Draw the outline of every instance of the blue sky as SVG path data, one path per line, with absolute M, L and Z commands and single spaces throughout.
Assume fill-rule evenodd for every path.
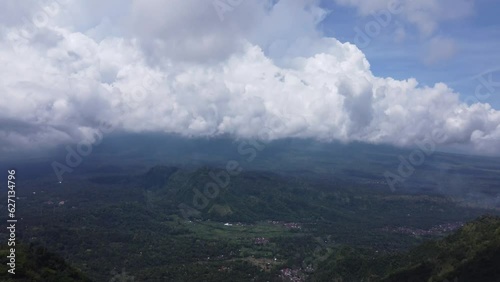
M 459 19 L 440 23 L 431 36 L 422 36 L 416 28 L 401 18 L 394 16 L 389 25 L 382 28 L 379 35 L 372 37 L 368 46 L 361 48 L 371 64 L 371 68 L 375 75 L 400 79 L 415 77 L 421 84 L 432 85 L 438 82 L 443 82 L 460 93 L 463 99 L 474 94 L 476 88 L 480 82 L 475 77 L 491 70 L 497 70 L 493 75 L 493 81 L 500 81 L 500 20 L 498 16 L 500 9 L 500 1 L 490 0 L 474 1 L 474 8 L 471 14 Z M 322 5 L 331 12 L 324 20 L 320 26 L 325 35 L 334 37 L 342 41 L 354 42 L 356 37 L 355 26 L 364 31 L 368 22 L 376 20 L 372 15 L 361 15 L 356 7 L 348 7 L 336 4 L 331 1 L 323 1 Z M 456 50 L 450 57 L 431 64 L 424 61 L 432 36 L 446 37 L 454 41 Z M 496 86 L 497 90 L 487 99 L 482 100 L 500 110 L 500 86 Z M 397 30 L 399 26 L 404 26 L 406 30 L 405 40 L 396 42 Z

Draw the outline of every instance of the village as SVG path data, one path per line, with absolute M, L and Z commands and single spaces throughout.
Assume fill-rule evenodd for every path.
M 450 223 L 440 224 L 426 230 L 407 227 L 385 227 L 381 230 L 389 232 L 404 234 L 416 236 L 434 236 L 446 234 L 456 230 L 465 224 L 461 222 L 457 222 L 455 223 Z

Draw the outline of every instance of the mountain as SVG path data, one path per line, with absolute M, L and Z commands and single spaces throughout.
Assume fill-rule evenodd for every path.
M 410 265 L 402 269 L 382 280 L 383 282 L 418 281 L 474 281 L 491 282 L 500 281 L 500 217 L 485 216 L 467 224 L 454 234 L 438 241 L 433 241 L 426 243 L 410 252 Z
M 500 230 L 500 217 L 490 216 L 483 216 L 466 224 L 456 232 L 441 239 L 427 241 L 405 253 L 381 253 L 367 248 L 363 249 L 350 247 L 342 247 L 322 263 L 312 277 L 311 281 L 344 281 L 417 282 L 459 282 L 463 281 L 472 282 L 495 282 L 500 281 Z

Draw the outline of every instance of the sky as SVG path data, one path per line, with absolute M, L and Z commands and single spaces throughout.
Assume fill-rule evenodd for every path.
M 72 142 L 96 142 L 109 132 L 151 133 L 162 132 L 191 137 L 232 136 L 236 138 L 278 139 L 283 138 L 310 138 L 322 141 L 362 142 L 409 147 L 429 142 L 478 154 L 500 154 L 500 37 L 499 2 L 492 0 L 280 0 L 171 0 L 167 1 L 155 0 L 65 0 L 25 1 L 5 0 L 0 15 L 0 151 L 5 152 L 45 149 Z

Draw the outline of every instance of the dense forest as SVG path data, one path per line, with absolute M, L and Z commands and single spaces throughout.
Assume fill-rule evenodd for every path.
M 465 277 L 461 281 L 475 281 L 470 277 L 490 277 L 480 281 L 495 281 L 499 241 L 499 218 L 481 216 L 489 213 L 498 214 L 498 210 L 465 205 L 452 198 L 434 194 L 412 194 L 374 189 L 338 179 L 296 177 L 292 175 L 258 171 L 245 171 L 226 181 L 219 167 L 206 166 L 190 169 L 168 166 L 156 166 L 142 173 L 99 173 L 55 183 L 38 179 L 23 184 L 27 189 L 20 193 L 19 215 L 22 219 L 19 225 L 19 272 L 15 279 L 27 281 L 154 281 L 444 281 Z M 205 190 L 209 183 L 219 182 L 219 190 Z

